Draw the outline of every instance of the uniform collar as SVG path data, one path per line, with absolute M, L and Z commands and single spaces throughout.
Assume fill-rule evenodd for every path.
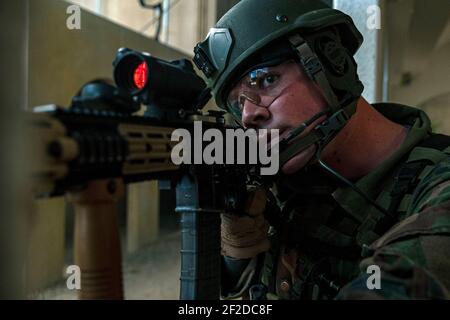
M 427 137 L 431 132 L 431 122 L 427 115 L 422 111 L 418 109 L 397 104 L 389 103 L 373 104 L 377 111 L 387 118 L 399 124 L 411 127 L 409 133 L 400 148 L 388 159 L 381 164 L 373 171 L 358 180 L 355 185 L 371 199 L 376 199 L 381 190 L 380 187 L 387 176 L 398 164 L 416 145 Z M 351 215 L 361 223 L 368 214 L 367 209 L 369 205 L 365 199 L 364 199 L 349 187 L 340 187 L 332 195 L 338 203 Z

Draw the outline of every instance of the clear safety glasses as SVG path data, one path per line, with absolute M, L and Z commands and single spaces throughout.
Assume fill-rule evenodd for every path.
M 288 60 L 278 65 L 274 66 L 255 69 L 244 75 L 232 88 L 227 97 L 227 105 L 229 109 L 235 116 L 240 118 L 246 101 L 250 102 L 261 107 L 268 107 L 291 85 L 301 77 L 301 73 L 300 66 L 293 60 Z

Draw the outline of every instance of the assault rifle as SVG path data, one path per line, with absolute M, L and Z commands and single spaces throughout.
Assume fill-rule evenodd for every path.
M 150 180 L 169 180 L 176 189 L 176 211 L 181 214 L 181 299 L 220 299 L 220 212 L 239 212 L 242 208 L 251 170 L 248 166 L 219 164 L 211 165 L 202 164 L 176 165 L 171 160 L 171 153 L 174 143 L 170 136 L 175 129 L 183 128 L 192 133 L 195 121 L 201 121 L 203 127 L 225 130 L 227 126 L 222 112 L 212 111 L 205 113 L 201 111 L 210 98 L 210 94 L 201 78 L 196 75 L 189 60 L 169 62 L 158 59 L 147 54 L 126 49 L 119 49 L 114 64 L 114 78 L 116 86 L 100 81 L 90 82 L 74 97 L 70 108 L 63 108 L 53 105 L 38 107 L 29 116 L 33 132 L 35 155 L 41 165 L 34 171 L 37 182 L 34 193 L 47 197 L 66 194 L 75 207 L 75 264 L 81 268 L 81 287 L 79 299 L 122 299 L 121 260 L 118 230 L 115 220 L 115 203 L 123 195 L 124 184 Z M 146 108 L 143 116 L 134 115 L 142 106 Z

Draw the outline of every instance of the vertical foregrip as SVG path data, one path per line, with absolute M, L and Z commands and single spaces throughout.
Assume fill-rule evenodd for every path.
M 220 215 L 214 212 L 205 212 L 193 211 L 191 212 L 181 212 L 181 221 L 182 239 L 181 246 L 181 287 L 180 298 L 183 300 L 193 300 L 220 299 Z
M 121 262 L 121 250 L 117 220 L 117 201 L 123 196 L 123 183 L 118 180 L 96 181 L 90 183 L 83 191 L 69 193 L 69 201 L 75 205 L 75 232 L 74 255 L 75 264 L 81 268 L 81 288 L 78 292 L 78 297 L 83 300 L 114 299 L 123 299 L 123 292 Z

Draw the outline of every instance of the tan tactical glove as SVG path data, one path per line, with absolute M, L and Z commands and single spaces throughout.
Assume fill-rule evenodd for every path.
M 223 214 L 221 228 L 222 250 L 222 255 L 238 259 L 244 259 L 256 257 L 259 253 L 269 250 L 270 244 L 267 236 L 269 225 L 264 216 L 264 211 L 266 207 L 266 203 L 267 199 L 265 190 L 261 189 L 255 189 L 250 192 L 246 202 L 245 211 L 246 215 L 240 216 L 233 214 Z

